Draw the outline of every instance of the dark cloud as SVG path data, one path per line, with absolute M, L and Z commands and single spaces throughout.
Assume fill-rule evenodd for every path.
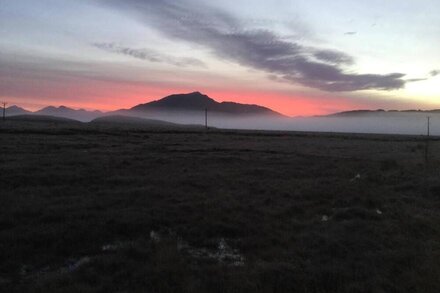
M 165 63 L 181 67 L 192 66 L 205 67 L 205 64 L 201 61 L 197 59 L 193 58 L 172 57 L 158 52 L 150 49 L 136 49 L 125 47 L 112 43 L 94 43 L 93 46 L 102 50 L 114 53 L 130 56 L 138 59 L 145 60 L 151 62 L 161 63 Z
M 380 74 L 359 74 L 347 72 L 340 66 L 354 64 L 353 58 L 341 52 L 306 47 L 296 42 L 287 40 L 268 30 L 244 28 L 241 21 L 229 14 L 200 4 L 194 5 L 187 1 L 155 0 L 100 0 L 104 4 L 114 6 L 118 9 L 126 10 L 135 15 L 140 19 L 169 37 L 175 39 L 200 45 L 210 49 L 212 53 L 221 58 L 233 61 L 245 66 L 264 71 L 283 80 L 326 91 L 389 90 L 404 88 L 406 82 L 402 73 Z
M 434 77 L 440 74 L 440 70 L 432 70 L 430 73 L 431 76 Z
M 414 82 L 425 81 L 428 79 L 426 78 L 414 78 L 412 79 L 406 79 L 406 82 Z
M 337 65 L 339 64 L 343 64 L 350 65 L 354 64 L 354 59 L 350 56 L 342 52 L 331 50 L 321 50 L 314 53 L 314 57 L 321 61 L 323 61 L 328 63 Z

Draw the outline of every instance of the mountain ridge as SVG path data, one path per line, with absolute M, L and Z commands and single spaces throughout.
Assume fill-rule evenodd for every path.
M 32 112 L 25 109 L 16 105 L 12 105 L 12 106 L 6 108 L 6 115 L 9 116 L 23 115 L 32 113 Z
M 399 110 L 395 110 L 391 109 L 391 110 L 378 109 L 374 110 L 364 109 L 360 109 L 356 110 L 352 110 L 339 112 L 326 115 L 318 116 L 321 117 L 353 117 L 370 115 L 385 114 L 413 113 L 417 113 L 436 114 L 440 114 L 440 109 L 425 110 L 415 109 Z
M 269 108 L 256 104 L 245 104 L 229 101 L 219 102 L 200 92 L 196 91 L 191 93 L 181 94 L 174 94 L 155 100 L 145 103 L 139 104 L 127 109 L 121 109 L 113 111 L 104 112 L 96 110 L 75 109 L 65 106 L 48 106 L 35 111 L 29 111 L 21 107 L 14 105 L 6 108 L 6 116 L 12 116 L 29 114 L 30 115 L 34 114 L 68 118 L 86 122 L 104 116 L 122 114 L 132 116 L 140 115 L 144 116 L 153 115 L 159 113 L 179 113 L 198 112 L 207 110 L 212 114 L 212 112 L 237 118 L 253 116 L 259 116 L 285 118 L 290 118 Z M 371 115 L 382 115 L 404 113 L 415 113 L 440 114 L 440 109 L 424 110 L 409 109 L 407 110 L 390 110 L 378 109 L 374 110 L 364 109 L 357 109 L 355 110 L 343 111 L 325 115 L 317 115 L 313 117 L 359 117 Z
M 263 106 L 252 104 L 245 104 L 233 102 L 218 102 L 208 96 L 198 92 L 191 92 L 193 93 L 181 94 L 175 94 L 167 96 L 161 99 L 146 103 L 137 105 L 127 110 L 130 111 L 151 112 L 156 111 L 203 111 L 206 109 L 211 112 L 233 115 L 261 115 L 276 116 L 280 117 L 285 115 Z
M 10 116 L 28 114 L 44 115 L 74 119 L 85 122 L 104 116 L 122 114 L 134 116 L 139 114 L 143 116 L 151 114 L 152 115 L 159 113 L 168 113 L 166 112 L 188 114 L 188 112 L 203 111 L 206 109 L 211 113 L 216 113 L 238 117 L 255 115 L 256 116 L 281 117 L 287 117 L 271 109 L 257 104 L 245 104 L 228 101 L 219 102 L 200 92 L 197 91 L 185 94 L 173 94 L 150 102 L 139 104 L 127 109 L 121 109 L 113 111 L 103 112 L 97 110 L 91 111 L 80 109 L 75 109 L 61 105 L 62 106 L 48 106 L 32 112 L 24 109 L 15 105 L 6 109 L 6 115 Z

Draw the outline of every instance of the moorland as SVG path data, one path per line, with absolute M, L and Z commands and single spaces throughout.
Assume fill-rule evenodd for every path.
M 412 136 L 262 131 L 242 131 L 165 126 L 153 127 L 107 123 L 87 124 L 68 121 L 9 121 L 0 124 L 0 291 L 5 292 L 424 292 L 440 292 L 440 183 L 439 179 L 440 143 L 438 139 Z

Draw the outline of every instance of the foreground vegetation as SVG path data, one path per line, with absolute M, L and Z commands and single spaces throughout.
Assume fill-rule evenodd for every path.
M 109 127 L 64 123 L 36 123 L 5 122 L 0 127 L 0 292 L 440 292 L 440 184 L 438 176 L 440 141 L 430 140 L 426 158 L 426 142 L 420 137 L 315 134 L 297 133 L 212 131 Z

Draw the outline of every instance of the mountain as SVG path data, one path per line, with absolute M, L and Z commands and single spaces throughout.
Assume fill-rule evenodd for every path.
M 84 122 L 87 122 L 92 120 L 103 115 L 104 113 L 97 111 L 89 111 L 82 109 L 77 110 L 63 106 L 57 107 L 49 106 L 35 112 L 34 114 L 51 116 L 62 117 L 76 120 Z
M 21 115 L 30 114 L 31 112 L 24 109 L 15 105 L 14 105 L 7 108 L 6 109 L 6 113 L 5 111 L 6 116 L 12 116 Z
M 140 112 L 144 113 L 159 112 L 184 112 L 203 111 L 206 109 L 210 112 L 218 113 L 227 115 L 242 116 L 260 115 L 278 117 L 282 117 L 283 115 L 263 106 L 237 103 L 231 102 L 218 102 L 211 98 L 199 92 L 194 92 L 192 93 L 171 95 L 155 101 L 138 105 L 128 110 L 130 112 Z
M 199 92 L 185 94 L 174 94 L 152 102 L 137 105 L 128 109 L 123 109 L 111 112 L 89 111 L 82 109 L 77 110 L 64 106 L 55 107 L 51 106 L 46 107 L 34 112 L 31 112 L 16 106 L 9 107 L 6 111 L 6 116 L 29 114 L 33 114 L 47 116 L 61 117 L 76 120 L 83 122 L 89 122 L 97 118 L 105 116 L 118 115 L 131 116 L 161 120 L 165 120 L 182 124 L 204 124 L 204 112 L 207 108 L 210 118 L 226 116 L 236 118 L 246 118 L 254 116 L 270 118 L 281 118 L 286 117 L 281 114 L 270 109 L 262 106 L 250 104 L 243 104 L 231 102 L 218 102 L 211 98 Z M 194 112 L 199 113 L 194 116 Z

